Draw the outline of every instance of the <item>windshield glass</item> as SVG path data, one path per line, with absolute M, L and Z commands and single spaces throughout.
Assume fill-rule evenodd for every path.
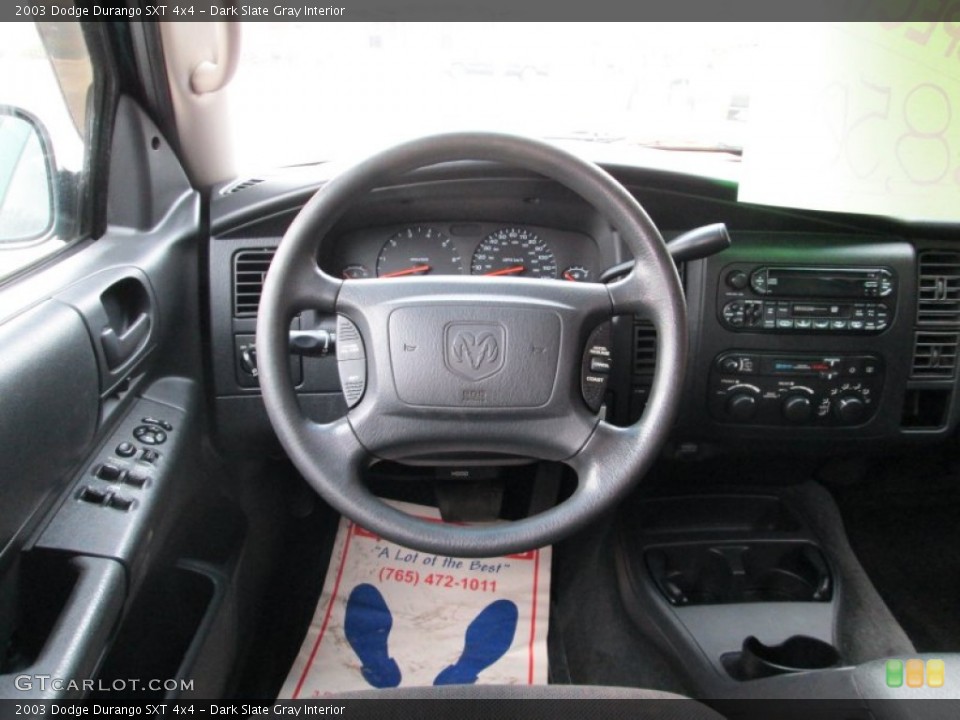
M 241 62 L 230 93 L 238 166 L 246 173 L 276 166 L 349 159 L 415 136 L 457 130 L 504 131 L 547 139 L 578 148 L 595 161 L 658 166 L 668 165 L 739 182 L 739 199 L 775 205 L 880 214 L 912 219 L 960 220 L 955 196 L 960 187 L 960 103 L 954 90 L 960 80 L 956 33 L 948 23 L 323 23 L 252 23 L 245 24 Z
M 690 144 L 739 150 L 749 103 L 749 69 L 762 35 L 761 25 L 737 24 L 717 33 L 715 26 L 690 24 L 588 23 L 249 23 L 244 27 L 242 59 L 233 90 L 237 136 L 258 141 L 240 143 L 243 164 L 276 165 L 331 159 L 419 135 L 454 130 L 493 130 L 557 139 L 571 138 L 600 142 Z

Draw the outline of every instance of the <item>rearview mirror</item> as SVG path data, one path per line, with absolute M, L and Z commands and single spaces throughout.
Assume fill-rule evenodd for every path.
M 55 216 L 54 169 L 52 146 L 41 122 L 28 112 L 15 107 L 0 105 L 0 247 L 36 242 L 42 240 L 53 230 Z

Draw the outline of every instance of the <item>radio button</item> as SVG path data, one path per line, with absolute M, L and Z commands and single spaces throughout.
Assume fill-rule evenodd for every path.
M 726 282 L 728 286 L 734 289 L 739 290 L 745 289 L 749 282 L 749 277 L 743 270 L 731 270 L 726 277 Z
M 822 330 L 829 329 L 830 325 L 830 320 L 813 320 L 813 328 L 818 330 Z
M 768 291 L 767 272 L 765 268 L 756 271 L 751 275 L 750 282 L 752 289 L 759 294 L 766 294 Z
M 776 326 L 780 329 L 793 329 L 794 325 L 794 321 L 791 319 L 779 319 Z
M 851 330 L 864 330 L 864 322 L 860 320 L 850 320 L 849 326 Z
M 847 325 L 847 321 L 843 320 L 835 320 L 831 322 L 831 329 L 838 330 L 846 329 Z
M 795 327 L 798 329 L 810 329 L 812 326 L 812 321 L 809 319 L 797 319 L 795 322 Z

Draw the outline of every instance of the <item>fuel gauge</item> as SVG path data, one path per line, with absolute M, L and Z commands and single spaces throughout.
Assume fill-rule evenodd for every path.
M 562 274 L 563 279 L 573 282 L 586 282 L 589 278 L 589 271 L 585 268 L 581 266 L 571 266 L 564 270 Z
M 358 264 L 353 264 L 344 267 L 341 272 L 343 279 L 361 279 L 370 277 L 369 270 L 364 265 Z

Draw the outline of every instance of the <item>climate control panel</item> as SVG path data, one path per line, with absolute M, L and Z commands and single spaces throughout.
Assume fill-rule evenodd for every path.
M 708 388 L 708 407 L 712 416 L 720 422 L 769 426 L 857 426 L 868 422 L 876 412 L 883 386 L 884 369 L 881 358 L 873 355 L 795 353 L 791 354 L 745 351 L 729 351 L 719 354 L 712 365 Z

